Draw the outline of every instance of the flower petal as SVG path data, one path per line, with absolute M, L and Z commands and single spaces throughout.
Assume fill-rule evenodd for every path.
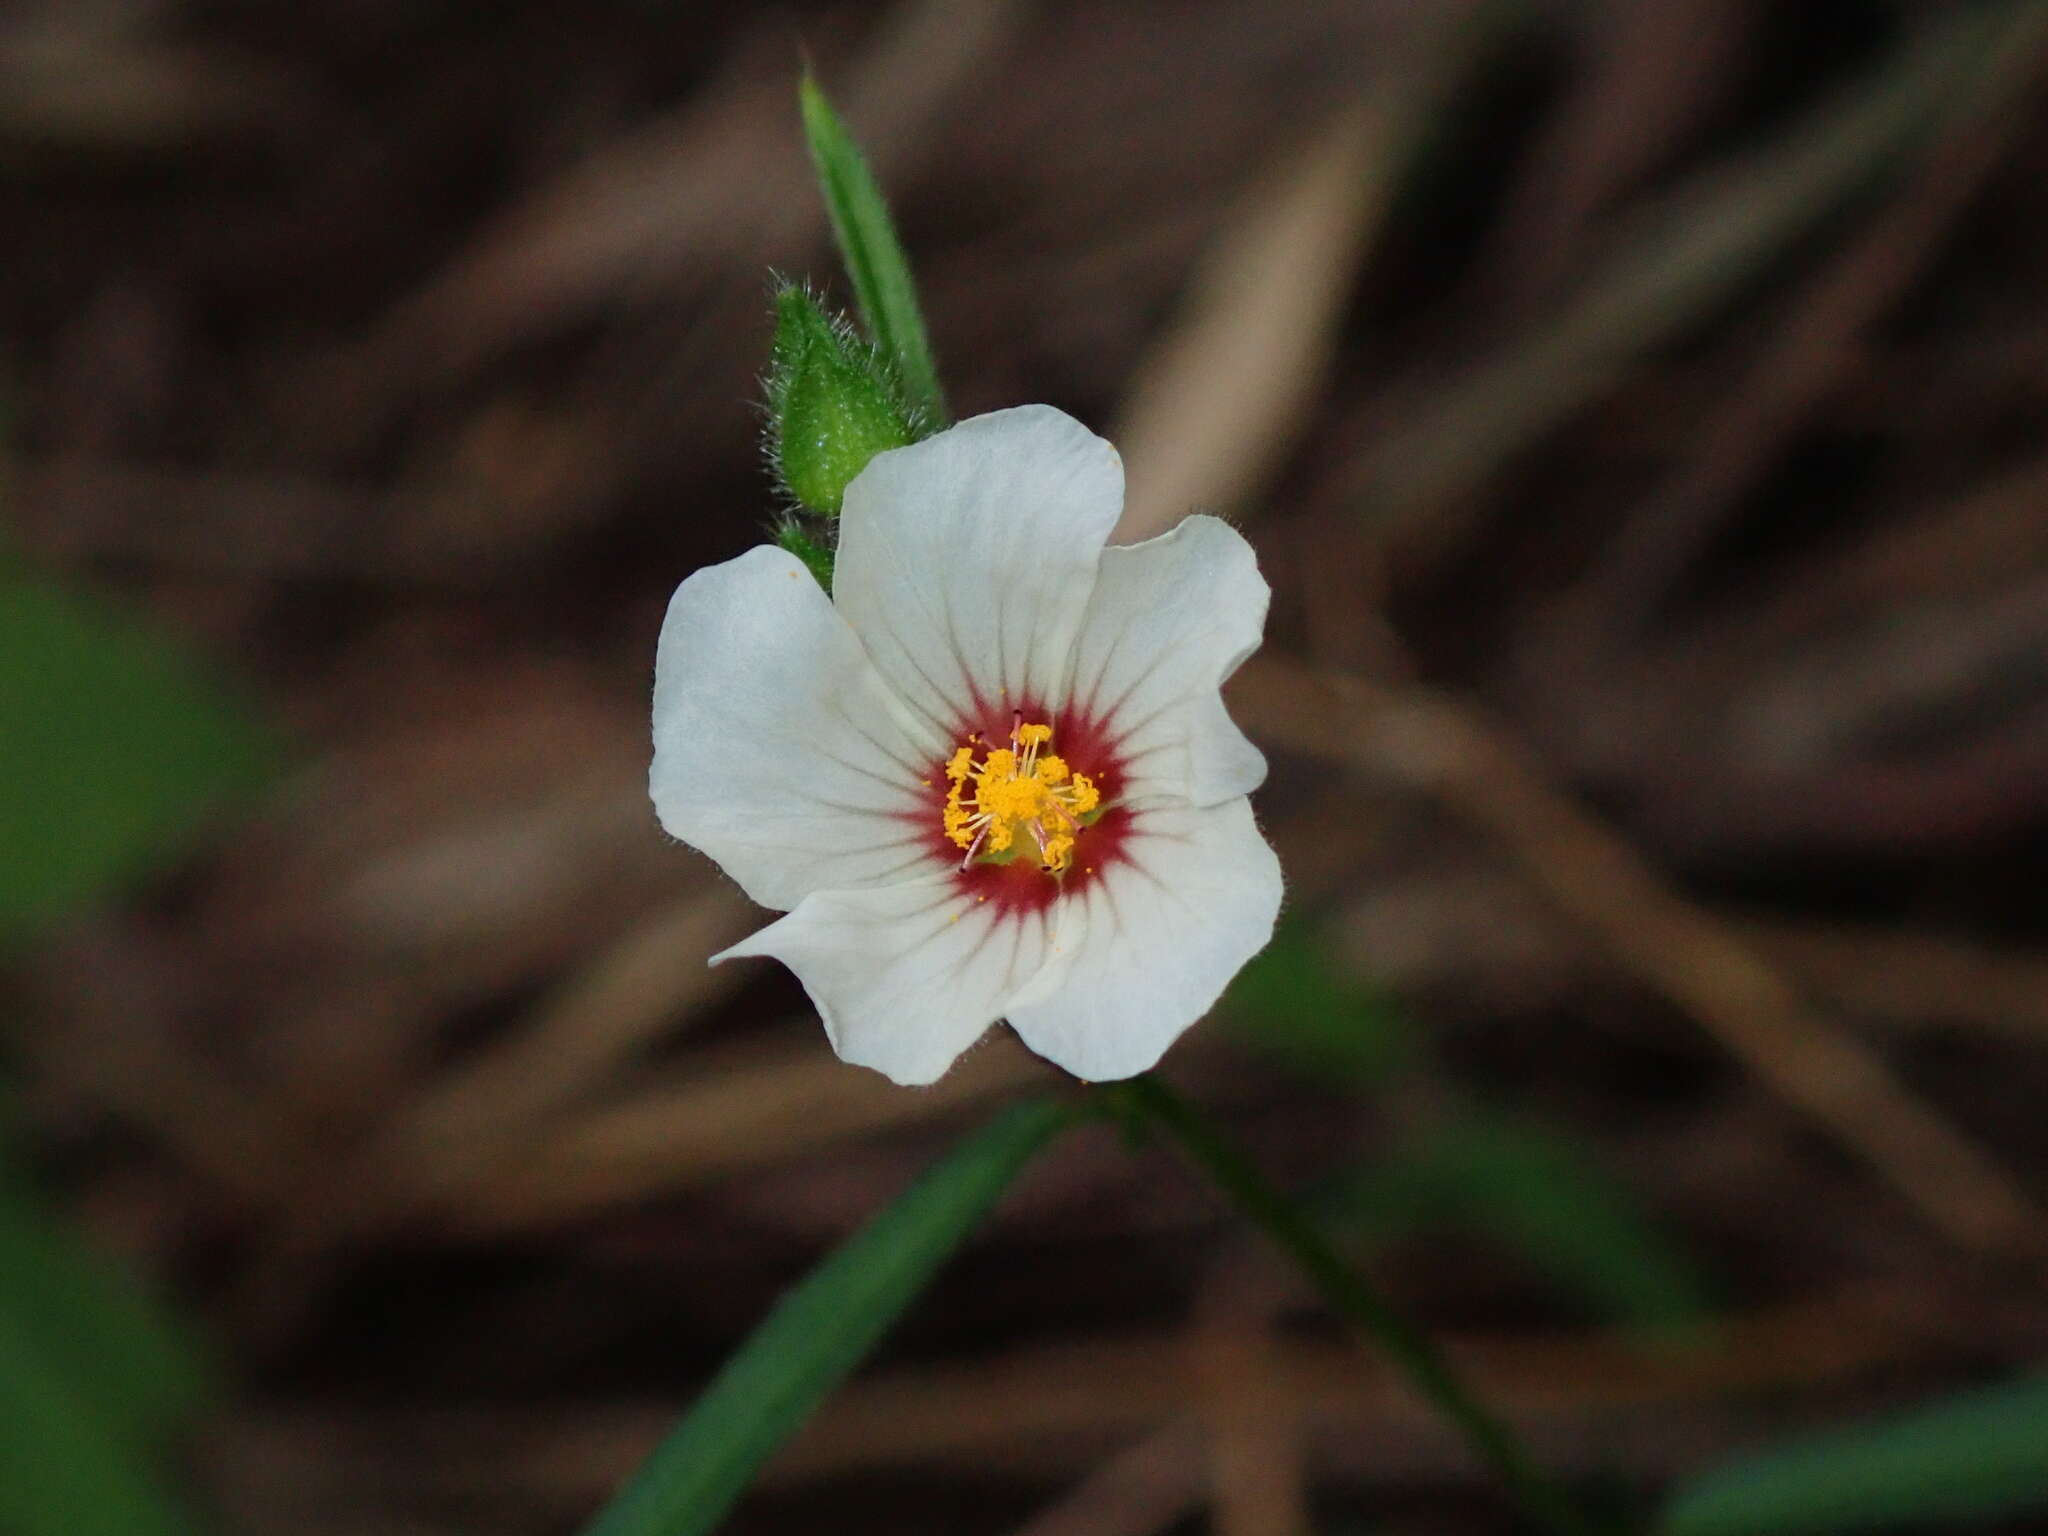
M 1046 700 L 1064 677 L 1069 648 L 1094 586 L 1096 565 L 1123 503 L 1122 462 L 1108 443 L 1050 406 L 1025 406 L 976 417 L 921 442 L 877 455 L 846 489 L 835 575 L 835 601 L 892 687 L 937 730 L 952 731 L 970 709 L 1001 709 L 1002 701 Z
M 764 546 L 688 577 L 671 599 L 657 649 L 651 794 L 664 829 L 716 859 L 756 903 L 789 909 L 811 892 L 905 879 L 929 866 L 931 837 L 919 780 L 940 747 L 891 696 L 853 634 L 804 566 L 788 552 Z
M 1260 642 L 1270 594 L 1250 545 L 1229 525 L 1211 516 L 1189 516 L 1171 532 L 1142 543 L 1105 549 L 1096 588 L 1074 648 L 1068 697 L 1078 713 L 1101 721 L 1109 737 L 1119 740 L 1126 802 L 1142 803 L 1162 795 L 1208 806 L 1244 795 L 1264 781 L 1265 758 L 1229 719 L 1217 689 Z
M 1115 1080 L 1149 1070 L 1183 1031 L 1211 1007 L 1240 967 L 1269 941 L 1283 895 L 1279 862 L 1254 823 L 1248 800 L 1238 798 L 1213 807 L 1169 806 L 1141 812 L 1121 860 L 1055 910 L 1055 956 L 1040 982 L 1007 1009 L 1008 1020 L 1031 1049 L 1085 1080 Z
M 976 1041 L 1043 967 L 1050 943 L 1046 915 L 1004 914 L 961 895 L 951 876 L 935 876 L 877 889 L 820 891 L 809 896 L 791 913 L 713 958 L 713 962 L 765 954 L 780 959 L 796 974 L 819 1012 L 834 1048 L 845 1061 L 877 1069 L 901 1085 L 931 1084 Z

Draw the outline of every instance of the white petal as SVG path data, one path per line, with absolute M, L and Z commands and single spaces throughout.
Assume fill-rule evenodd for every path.
M 1008 1008 L 1009 1021 L 1031 1049 L 1087 1081 L 1115 1080 L 1149 1070 L 1178 1036 L 1212 1006 L 1240 967 L 1269 941 L 1282 899 L 1279 861 L 1257 829 L 1247 800 L 1240 798 L 1212 807 L 1171 806 L 1141 812 L 1120 860 L 1057 909 L 1055 954 L 1044 983 Z
M 872 668 L 856 638 L 801 562 L 783 550 L 764 546 L 688 577 L 671 599 L 657 649 L 651 794 L 664 829 L 710 855 L 761 905 L 787 910 L 814 890 L 856 887 L 913 877 L 932 859 L 929 807 L 918 787 L 944 743 L 926 737 Z
M 1026 406 L 973 418 L 924 441 L 877 455 L 846 489 L 835 577 L 835 601 L 892 687 L 936 728 L 951 731 L 969 709 L 1001 711 L 1009 703 L 1048 699 L 1064 677 L 1069 648 L 1093 589 L 1097 562 L 1121 509 L 1123 488 L 1122 462 L 1109 444 L 1052 407 Z
M 713 963 L 746 956 L 773 955 L 795 972 L 819 1012 L 835 1051 L 848 1062 L 875 1068 L 902 1085 L 933 1083 L 998 1018 L 1043 966 L 1050 943 L 1045 915 L 1003 915 L 960 894 L 951 876 L 936 876 L 878 889 L 817 892 L 780 920 L 713 958 Z
M 1244 795 L 1264 781 L 1266 761 L 1226 714 L 1217 689 L 1260 642 L 1270 594 L 1250 545 L 1230 526 L 1211 516 L 1190 516 L 1169 533 L 1136 545 L 1105 549 L 1095 591 L 1075 646 L 1068 696 L 1078 713 L 1100 720 L 1111 739 L 1119 738 L 1125 770 L 1123 799 L 1139 804 L 1161 795 L 1209 806 Z

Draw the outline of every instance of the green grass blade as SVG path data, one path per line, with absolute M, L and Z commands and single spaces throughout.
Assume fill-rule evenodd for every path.
M 1658 1530 L 1662 1536 L 1818 1536 L 1911 1526 L 1948 1529 L 1949 1523 L 2048 1508 L 2048 1375 L 1936 1401 L 1885 1419 L 1827 1432 L 1717 1468 L 1680 1486 Z
M 926 432 L 946 426 L 945 406 L 911 272 L 878 185 L 861 152 L 821 89 L 808 75 L 800 83 L 800 103 L 805 134 L 838 244 L 867 329 L 897 374 L 906 404 Z
M 779 1302 L 618 1498 L 588 1527 L 587 1536 L 695 1536 L 714 1530 L 764 1461 L 856 1366 L 1040 1147 L 1073 1118 L 1070 1109 L 1048 1100 L 1013 1107 L 958 1147 L 848 1241 Z

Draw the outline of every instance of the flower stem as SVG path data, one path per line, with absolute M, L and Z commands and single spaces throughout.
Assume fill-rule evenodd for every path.
M 1536 1466 L 1507 1427 L 1467 1387 L 1431 1339 L 1394 1311 L 1296 1204 L 1279 1191 L 1213 1122 L 1154 1077 L 1142 1076 L 1097 1090 L 1127 1118 L 1151 1125 L 1173 1140 L 1181 1154 L 1302 1269 L 1332 1308 L 1371 1339 L 1421 1394 L 1457 1426 L 1477 1453 L 1496 1471 L 1525 1512 L 1554 1536 L 1591 1536 L 1593 1525 L 1558 1484 Z

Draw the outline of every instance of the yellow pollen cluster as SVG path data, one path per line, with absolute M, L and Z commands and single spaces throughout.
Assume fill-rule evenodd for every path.
M 1036 846 L 1042 870 L 1056 874 L 1067 869 L 1078 832 L 1101 802 L 1098 788 L 1085 774 L 1074 773 L 1062 758 L 1040 750 L 1050 745 L 1052 727 L 1018 721 L 1011 734 L 1012 746 L 992 749 L 977 763 L 972 744 L 959 747 L 944 766 L 949 788 L 942 821 L 947 838 L 967 852 L 962 867 L 980 854 L 995 860 L 1013 852 L 1020 832 L 1028 833 Z

